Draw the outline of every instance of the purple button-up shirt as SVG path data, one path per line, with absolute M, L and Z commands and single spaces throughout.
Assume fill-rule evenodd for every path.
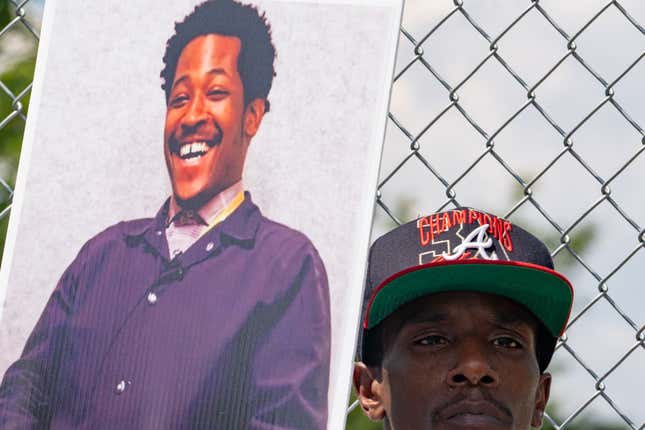
M 169 261 L 164 229 L 168 207 L 167 202 L 155 218 L 123 222 L 111 227 L 87 242 L 59 281 L 20 358 L 8 369 L 0 387 L 0 429 L 99 429 L 325 429 L 327 417 L 327 394 L 330 353 L 330 331 L 328 285 L 324 266 L 315 248 L 303 234 L 264 218 L 247 193 L 241 206 L 223 222 L 197 240 L 186 252 Z

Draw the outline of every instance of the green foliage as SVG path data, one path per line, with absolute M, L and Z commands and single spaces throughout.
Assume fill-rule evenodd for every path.
M 24 130 L 25 122 L 20 116 L 16 116 L 4 127 L 0 131 L 0 158 L 11 163 L 16 167 L 18 162 Z M 26 88 L 31 83 L 35 66 L 35 53 L 26 59 L 15 64 L 11 69 L 0 75 L 0 79 L 16 96 Z M 14 112 L 18 106 L 14 106 L 10 97 L 3 92 L 0 95 L 0 121 Z M 26 117 L 30 95 L 29 91 L 19 102 L 23 106 L 20 110 Z
M 12 14 L 13 10 L 10 10 L 9 0 L 0 0 L 0 29 L 4 27 L 16 16 Z
M 28 92 L 19 100 L 20 106 L 11 99 L 4 91 L 0 91 L 0 123 L 10 116 L 13 117 L 0 130 L 0 165 L 4 169 L 2 178 L 13 188 L 15 184 L 15 177 L 19 159 L 25 125 L 25 121 L 16 111 L 26 116 L 30 93 Z M 29 86 L 33 78 L 36 56 L 35 47 L 32 52 L 28 52 L 22 60 L 14 64 L 0 75 L 0 81 L 16 96 Z M 0 5 L 0 28 L 4 27 L 13 17 L 7 1 L 3 1 Z M 0 220 L 0 258 L 2 255 L 8 222 L 8 216 Z M 4 210 L 10 203 L 9 194 L 0 186 L 0 211 Z

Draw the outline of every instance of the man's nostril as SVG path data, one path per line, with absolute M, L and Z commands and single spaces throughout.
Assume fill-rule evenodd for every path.
M 494 380 L 490 375 L 486 375 L 482 377 L 480 381 L 484 384 L 490 384 L 494 382 Z
M 467 381 L 467 378 L 462 374 L 457 374 L 452 377 L 454 383 L 462 383 Z

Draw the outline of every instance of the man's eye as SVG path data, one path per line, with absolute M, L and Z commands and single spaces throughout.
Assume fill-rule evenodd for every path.
M 223 90 L 211 90 L 207 93 L 210 98 L 218 100 L 223 98 L 227 96 L 229 94 L 227 91 Z
M 429 345 L 427 346 L 436 345 L 442 345 L 447 344 L 447 340 L 445 337 L 437 335 L 430 335 L 425 337 L 424 337 L 415 341 L 416 344 L 423 345 Z
M 495 339 L 494 338 L 493 343 L 494 345 L 506 348 L 515 349 L 521 349 L 522 347 L 523 346 L 519 342 L 512 338 L 508 337 L 499 337 Z
M 182 95 L 178 95 L 180 96 L 176 96 L 171 99 L 170 104 L 173 107 L 180 107 L 184 105 L 187 101 L 189 97 Z

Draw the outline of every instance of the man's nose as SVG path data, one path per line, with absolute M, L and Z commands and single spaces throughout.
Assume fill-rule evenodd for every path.
M 499 374 L 491 366 L 490 361 L 492 352 L 489 352 L 488 346 L 475 340 L 464 340 L 458 348 L 455 366 L 447 373 L 447 382 L 450 387 L 469 386 L 475 386 L 479 385 L 492 388 L 499 384 Z
M 181 120 L 182 132 L 189 133 L 197 129 L 207 121 L 207 113 L 205 107 L 205 103 L 202 97 L 196 95 L 190 102 Z

